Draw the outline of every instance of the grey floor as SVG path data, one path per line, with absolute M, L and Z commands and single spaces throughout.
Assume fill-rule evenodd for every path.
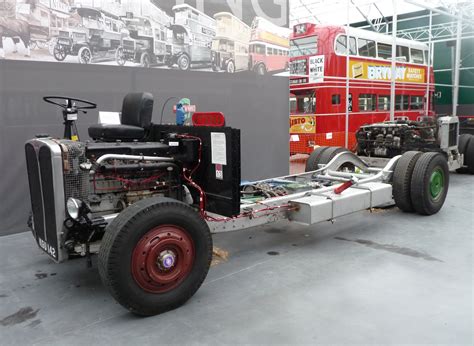
M 88 345 L 97 344 L 238 343 L 407 344 L 473 344 L 473 259 L 474 177 L 453 174 L 448 199 L 440 214 L 429 217 L 401 213 L 397 208 L 355 214 L 338 220 L 335 224 L 325 223 L 311 227 L 283 224 L 215 236 L 215 245 L 229 253 L 229 259 L 213 267 L 201 289 L 184 307 L 162 315 L 145 319 L 133 316 L 117 305 L 101 285 L 96 268 L 87 269 L 81 260 L 59 265 L 53 264 L 39 251 L 29 233 L 0 237 L 0 344 L 67 344 Z

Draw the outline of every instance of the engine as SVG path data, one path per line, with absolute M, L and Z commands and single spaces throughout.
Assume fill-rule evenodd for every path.
M 125 149 L 130 146 L 143 149 L 143 145 L 138 144 L 114 144 L 115 150 L 106 143 L 99 143 L 85 144 L 77 142 L 61 140 L 57 142 L 63 147 L 65 198 L 73 197 L 85 202 L 93 216 L 103 215 L 120 212 L 128 206 L 142 199 L 157 196 L 166 196 L 181 200 L 180 169 L 177 164 L 169 161 L 157 162 L 138 159 L 134 160 L 120 158 Z M 101 156 L 103 149 L 113 158 L 105 162 L 97 163 L 97 158 Z M 155 142 L 155 149 L 167 150 L 168 146 Z M 114 150 L 117 155 L 114 159 Z M 130 152 L 138 153 L 134 150 Z
M 422 121 L 399 120 L 391 122 L 376 123 L 362 126 L 356 133 L 356 139 L 358 144 L 357 155 L 366 156 L 390 158 L 408 151 L 413 150 L 423 151 L 440 149 L 437 144 L 438 128 L 434 118 L 425 117 Z
M 182 178 L 183 168 L 195 166 L 199 146 L 196 140 L 176 138 L 161 142 L 106 143 L 102 142 L 85 143 L 67 140 L 58 140 L 47 137 L 34 139 L 27 142 L 25 146 L 33 217 L 33 230 L 39 245 L 59 262 L 73 252 L 77 245 L 93 242 L 101 239 L 106 223 L 105 218 L 119 212 L 141 199 L 160 196 L 170 197 L 177 200 L 190 199 L 189 192 L 186 196 Z M 70 213 L 69 204 L 76 207 L 83 217 L 75 217 Z

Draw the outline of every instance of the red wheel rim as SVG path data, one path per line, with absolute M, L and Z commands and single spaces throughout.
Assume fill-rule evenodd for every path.
M 155 228 L 146 233 L 139 241 L 133 250 L 131 267 L 134 280 L 143 290 L 153 293 L 162 293 L 170 291 L 179 285 L 187 277 L 191 270 L 194 262 L 194 243 L 188 233 L 178 226 L 170 225 L 164 225 Z

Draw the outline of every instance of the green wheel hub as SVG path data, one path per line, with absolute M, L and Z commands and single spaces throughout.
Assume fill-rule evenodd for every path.
M 439 167 L 432 172 L 430 179 L 430 187 L 429 185 L 431 197 L 436 200 L 441 194 L 444 189 L 444 185 L 445 181 L 444 172 Z

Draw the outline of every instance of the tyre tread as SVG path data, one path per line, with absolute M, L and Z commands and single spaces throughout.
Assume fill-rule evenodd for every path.
M 194 295 L 201 285 L 207 275 L 212 257 L 212 238 L 210 232 L 205 233 L 207 245 L 211 250 L 208 254 L 207 263 L 207 269 L 203 272 L 190 290 L 178 301 L 159 308 L 138 306 L 131 300 L 129 296 L 123 294 L 118 288 L 116 276 L 114 272 L 118 270 L 117 265 L 118 258 L 121 256 L 119 249 L 122 240 L 127 233 L 135 231 L 130 225 L 132 225 L 139 220 L 141 216 L 157 208 L 173 208 L 180 211 L 184 217 L 189 217 L 189 215 L 196 215 L 196 211 L 185 203 L 168 198 L 160 197 L 142 200 L 132 205 L 123 211 L 109 224 L 104 235 L 99 252 L 98 266 L 100 276 L 104 284 L 109 290 L 112 296 L 122 305 L 135 314 L 147 316 L 171 310 L 181 305 Z M 208 230 L 207 224 L 202 218 L 198 217 L 201 227 Z
M 437 152 L 426 152 L 421 155 L 416 164 L 413 173 L 411 185 L 411 196 L 412 204 L 416 212 L 423 215 L 431 215 L 437 213 L 443 204 L 446 196 L 449 184 L 449 169 L 446 160 L 443 155 Z M 432 172 L 428 169 L 434 160 L 440 160 L 440 158 L 444 159 L 443 169 L 444 167 L 445 189 L 445 195 L 440 204 L 436 205 L 432 205 L 429 201 L 428 191 L 426 188 L 427 182 L 430 178 Z
M 414 208 L 412 204 L 411 195 L 411 184 L 413 172 L 417 161 L 422 154 L 421 152 L 413 151 L 408 151 L 403 154 L 401 158 L 397 162 L 393 174 L 393 194 L 395 202 L 398 208 L 405 212 L 413 212 Z

